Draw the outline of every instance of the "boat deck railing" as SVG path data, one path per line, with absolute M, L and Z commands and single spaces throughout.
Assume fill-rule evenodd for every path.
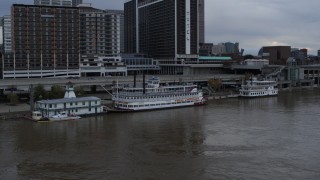
M 176 100 L 187 99 L 191 99 L 189 100 L 194 99 L 192 100 L 200 98 L 196 95 L 190 95 L 188 96 L 182 96 L 166 97 L 154 97 L 150 96 L 143 98 L 131 99 L 133 98 L 129 99 L 125 98 L 120 96 L 119 97 L 115 96 L 112 98 L 114 101 L 133 102 L 142 102 L 159 101 Z

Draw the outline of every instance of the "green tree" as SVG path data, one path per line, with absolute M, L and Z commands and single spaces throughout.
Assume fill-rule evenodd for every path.
M 19 99 L 17 95 L 14 93 L 10 93 L 9 95 L 8 93 L 7 99 L 9 100 L 9 104 L 11 105 L 15 105 L 19 103 Z
M 64 97 L 64 91 L 62 87 L 61 89 L 61 87 L 57 85 L 53 85 L 51 88 L 51 91 L 49 92 L 48 97 L 50 99 L 59 99 Z
M 47 93 L 44 88 L 43 85 L 37 85 L 34 89 L 34 100 L 37 101 L 42 99 L 46 99 L 47 97 Z
M 75 92 L 76 96 L 81 96 L 85 94 L 85 92 L 81 86 L 77 86 L 76 88 L 75 86 Z

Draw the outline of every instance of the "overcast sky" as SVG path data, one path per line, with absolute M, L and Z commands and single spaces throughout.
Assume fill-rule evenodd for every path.
M 309 54 L 315 54 L 320 47 L 320 16 L 319 14 L 320 0 L 267 0 L 206 0 L 205 4 L 206 10 L 206 42 L 218 43 L 227 41 L 240 43 L 240 47 L 245 49 L 245 54 L 252 54 L 256 55 L 258 51 L 262 46 L 281 45 L 289 45 L 296 48 L 309 48 Z M 123 3 L 127 0 L 84 0 L 85 2 L 90 3 L 95 7 L 102 9 L 123 9 Z M 4 0 L 0 0 L 0 17 L 9 13 L 12 2 L 17 3 L 32 4 L 34 0 L 16 0 L 12 1 Z

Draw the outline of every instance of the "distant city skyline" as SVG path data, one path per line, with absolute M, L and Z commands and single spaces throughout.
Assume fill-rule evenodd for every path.
M 248 0 L 240 2 L 236 0 L 227 0 L 223 1 L 213 0 L 205 0 L 205 31 L 206 35 L 205 39 L 207 43 L 234 42 L 240 42 L 240 48 L 245 49 L 245 54 L 251 54 L 256 55 L 262 46 L 288 45 L 294 48 L 307 48 L 312 55 L 317 55 L 317 50 L 320 49 L 320 42 L 319 44 L 320 35 L 319 31 L 320 25 L 318 11 L 318 7 L 320 7 L 320 1 L 316 0 L 302 1 L 276 0 L 264 1 Z M 123 10 L 123 5 L 126 0 L 84 0 L 84 3 L 90 3 L 95 7 L 101 9 L 119 9 Z M 15 0 L 14 2 L 10 1 L 0 1 L 0 16 L 9 15 L 12 3 L 29 4 L 33 4 L 33 0 Z

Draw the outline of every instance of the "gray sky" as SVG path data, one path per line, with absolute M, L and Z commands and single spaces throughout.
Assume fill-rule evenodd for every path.
M 289 45 L 296 48 L 309 48 L 309 54 L 315 54 L 320 47 L 320 16 L 319 14 L 320 0 L 267 0 L 206 0 L 205 4 L 206 10 L 206 42 L 218 43 L 227 41 L 240 43 L 240 47 L 245 49 L 245 54 L 252 54 L 256 55 L 258 51 L 262 46 L 281 45 Z M 90 3 L 95 7 L 102 9 L 123 9 L 123 3 L 127 0 L 84 0 L 85 2 Z M 34 0 L 15 0 L 13 1 L 1 0 L 0 5 L 0 16 L 9 14 L 12 3 L 32 4 Z

